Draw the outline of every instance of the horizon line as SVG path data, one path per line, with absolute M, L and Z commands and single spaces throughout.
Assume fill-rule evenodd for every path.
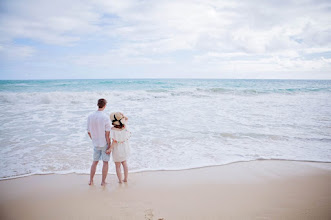
M 331 79 L 320 79 L 300 78 L 51 78 L 47 79 L 43 78 L 34 78 L 30 79 L 0 79 L 0 81 L 32 81 L 41 80 L 45 81 L 58 80 L 322 80 L 327 81 L 331 80 Z

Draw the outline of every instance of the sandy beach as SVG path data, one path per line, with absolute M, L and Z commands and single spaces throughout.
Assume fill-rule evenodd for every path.
M 88 175 L 71 174 L 67 175 L 37 175 L 8 180 L 0 181 L 0 215 L 1 220 L 32 219 L 123 219 L 253 219 L 331 219 L 331 163 L 326 163 L 283 161 L 272 160 L 270 161 L 261 161 L 241 162 L 225 165 L 177 171 L 156 171 L 135 173 L 129 174 L 129 183 L 119 184 L 115 175 L 109 175 L 107 179 L 108 184 L 104 187 L 100 186 L 101 176 L 97 174 L 94 187 L 88 186 Z

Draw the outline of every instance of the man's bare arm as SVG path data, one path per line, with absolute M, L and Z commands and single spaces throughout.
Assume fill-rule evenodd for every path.
M 108 147 L 107 149 L 111 148 L 110 147 L 111 142 L 110 141 L 110 136 L 109 138 L 110 134 L 110 131 L 106 131 L 105 134 L 106 139 Z

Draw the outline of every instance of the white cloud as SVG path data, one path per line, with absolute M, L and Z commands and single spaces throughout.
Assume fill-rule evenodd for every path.
M 135 10 L 131 7 L 125 7 L 116 12 L 116 8 L 109 12 L 118 14 L 122 20 L 127 26 L 112 27 L 110 33 L 114 36 L 120 37 L 129 44 L 132 42 L 137 43 L 137 41 L 153 48 L 152 52 L 174 51 L 183 49 L 192 50 L 214 50 L 231 52 L 240 51 L 244 51 L 252 53 L 262 53 L 285 49 L 285 50 L 309 47 L 318 43 L 323 44 L 330 44 L 328 36 L 331 32 L 331 26 L 327 19 L 329 15 L 327 12 L 311 10 L 314 6 L 313 3 L 308 5 L 302 5 L 299 3 L 292 3 L 290 8 L 282 7 L 280 11 L 276 4 L 271 7 L 267 2 L 259 4 L 238 2 L 233 5 L 223 5 L 215 1 L 147 1 L 149 2 L 136 7 Z M 154 49 L 157 41 L 159 41 L 158 49 Z M 301 44 L 297 41 L 308 40 Z
M 238 72 L 251 71 L 259 72 L 264 71 L 318 71 L 327 73 L 331 71 L 329 59 L 313 54 L 331 52 L 331 31 L 330 14 L 331 2 L 319 0 L 295 1 L 245 1 L 189 0 L 173 1 L 163 0 L 157 1 L 147 0 L 143 1 L 133 0 L 90 0 L 54 1 L 32 0 L 26 1 L 8 0 L 3 2 L 3 12 L 0 16 L 0 42 L 4 45 L 12 45 L 15 38 L 26 38 L 47 45 L 74 46 L 79 48 L 85 40 L 95 40 L 95 44 L 117 40 L 110 47 L 97 50 L 92 49 L 86 53 L 80 54 L 62 54 L 73 64 L 79 66 L 106 67 L 110 68 L 114 65 L 138 65 L 165 64 L 179 65 L 184 68 L 215 72 L 220 71 Z M 15 45 L 25 51 L 26 57 L 32 56 L 37 48 L 33 49 L 28 45 Z M 185 62 L 181 63 L 179 59 L 181 53 L 185 53 Z M 4 46 L 3 53 L 9 50 L 10 46 Z M 210 64 L 209 68 L 204 68 L 206 63 Z
M 113 65 L 132 65 L 139 64 L 137 65 L 144 64 L 169 64 L 174 62 L 168 59 L 155 59 L 150 57 L 142 56 L 138 55 L 140 54 L 135 54 L 135 52 L 128 48 L 121 48 L 120 50 L 116 49 L 107 51 L 106 53 L 100 54 L 96 54 L 82 55 L 67 57 L 73 63 L 81 66 L 100 67 L 109 67 Z
M 0 33 L 8 39 L 21 38 L 28 38 L 48 44 L 69 45 L 79 40 L 81 34 L 87 34 L 99 30 L 99 27 L 93 23 L 98 21 L 101 15 L 93 11 L 93 9 L 90 5 L 80 1 L 66 1 L 62 0 L 56 1 L 31 0 L 27 1 L 20 1 L 15 0 L 3 2 L 3 12 L 0 17 Z
M 7 45 L 0 45 L 0 57 L 4 58 L 17 59 L 27 58 L 32 57 L 35 53 L 36 52 L 34 48 L 29 46 L 25 46 Z

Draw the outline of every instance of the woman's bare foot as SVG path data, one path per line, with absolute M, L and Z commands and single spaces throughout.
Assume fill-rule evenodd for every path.
M 88 185 L 92 186 L 90 185 L 94 185 L 94 184 L 93 180 L 90 180 L 88 184 Z
M 117 182 L 121 184 L 122 184 L 122 181 Z
M 106 182 L 102 182 L 101 185 L 101 186 L 105 186 L 107 183 Z
M 124 179 L 123 182 L 127 182 L 127 179 Z

